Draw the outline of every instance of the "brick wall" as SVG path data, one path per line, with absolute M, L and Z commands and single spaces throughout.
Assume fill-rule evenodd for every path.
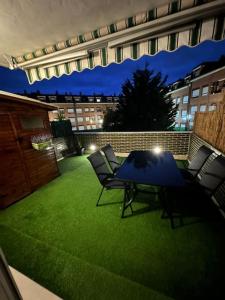
M 175 155 L 187 155 L 188 151 L 189 144 L 190 132 L 166 132 L 115 132 L 81 133 L 75 133 L 84 148 L 88 149 L 91 144 L 95 144 L 98 148 L 110 143 L 114 149 L 118 153 L 128 153 L 133 150 L 147 150 L 152 149 L 156 146 L 160 146 L 163 150 L 170 151 Z

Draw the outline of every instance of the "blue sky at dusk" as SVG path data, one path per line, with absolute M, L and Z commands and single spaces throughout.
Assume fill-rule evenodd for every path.
M 124 81 L 132 76 L 132 72 L 139 68 L 144 68 L 147 63 L 149 68 L 160 72 L 164 75 L 168 75 L 168 83 L 173 82 L 182 77 L 197 65 L 205 61 L 211 61 L 219 59 L 221 55 L 225 54 L 225 41 L 215 42 L 207 41 L 196 47 L 190 48 L 185 46 L 171 53 L 163 51 L 154 56 L 145 56 L 138 60 L 137 61 L 127 60 L 121 64 L 112 64 L 107 67 L 97 67 L 93 70 L 89 70 L 87 69 L 80 73 L 75 72 L 69 76 L 65 75 L 59 78 L 53 78 L 50 80 L 45 80 L 29 85 L 25 73 L 20 70 L 10 70 L 0 66 L 0 89 L 6 91 L 16 93 L 23 93 L 24 89 L 28 92 L 33 92 L 38 90 L 42 93 L 53 94 L 57 91 L 61 94 L 67 93 L 78 94 L 81 92 L 84 94 L 102 93 L 106 95 L 114 94 L 119 94 L 121 91 L 121 86 Z

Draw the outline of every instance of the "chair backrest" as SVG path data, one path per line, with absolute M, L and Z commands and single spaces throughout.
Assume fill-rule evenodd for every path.
M 119 166 L 119 162 L 117 158 L 111 145 L 109 144 L 108 144 L 102 148 L 101 149 L 104 153 L 107 160 L 113 172 L 115 172 L 115 171 Z
M 207 169 L 203 174 L 199 182 L 199 183 L 206 191 L 209 195 L 213 195 L 216 191 L 219 186 L 225 181 L 225 156 L 224 158 L 221 154 L 220 156 L 217 156 L 209 165 Z
M 101 184 L 103 184 L 105 179 L 109 177 L 109 176 L 113 174 L 111 173 L 103 156 L 100 151 L 96 151 L 96 152 L 91 154 L 88 158 Z
M 203 145 L 203 146 L 200 147 L 194 157 L 191 161 L 188 167 L 188 171 L 195 177 L 196 177 L 203 166 L 209 157 L 213 152 L 213 150 L 212 150 L 207 147 Z

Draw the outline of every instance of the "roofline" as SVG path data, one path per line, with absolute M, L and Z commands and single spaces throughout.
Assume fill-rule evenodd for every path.
M 205 74 L 201 75 L 196 78 L 190 80 L 190 82 L 194 82 L 197 81 L 197 80 L 205 77 L 212 74 L 224 69 L 225 69 L 225 66 L 224 66 L 222 67 L 221 67 L 215 70 L 209 72 Z M 178 89 L 176 89 L 172 91 L 167 93 L 167 95 L 168 95 L 176 91 L 178 91 L 185 88 L 189 86 L 191 84 L 188 84 Z M 185 78 L 188 76 L 184 77 Z M 174 82 L 175 83 L 178 81 Z
M 55 105 L 61 104 L 66 105 L 64 104 L 68 105 L 67 104 L 71 105 L 78 104 L 86 105 L 87 104 L 91 105 L 95 104 L 93 105 L 106 104 L 117 104 L 120 102 L 55 102 Z
M 13 101 L 17 101 L 22 103 L 29 104 L 37 105 L 37 106 L 45 108 L 49 110 L 53 110 L 57 109 L 57 107 L 53 105 L 41 102 L 41 101 L 30 98 L 16 94 L 7 92 L 0 90 L 0 99 L 2 95 L 6 97 L 6 99 L 9 99 Z

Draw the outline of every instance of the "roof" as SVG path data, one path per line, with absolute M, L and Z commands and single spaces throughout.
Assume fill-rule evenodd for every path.
M 16 94 L 10 93 L 3 91 L 0 90 L 0 102 L 2 99 L 6 99 L 9 100 L 13 102 L 17 102 L 24 103 L 28 105 L 33 105 L 41 107 L 47 110 L 53 110 L 57 109 L 57 107 L 53 105 L 44 103 L 40 101 L 30 98 Z

